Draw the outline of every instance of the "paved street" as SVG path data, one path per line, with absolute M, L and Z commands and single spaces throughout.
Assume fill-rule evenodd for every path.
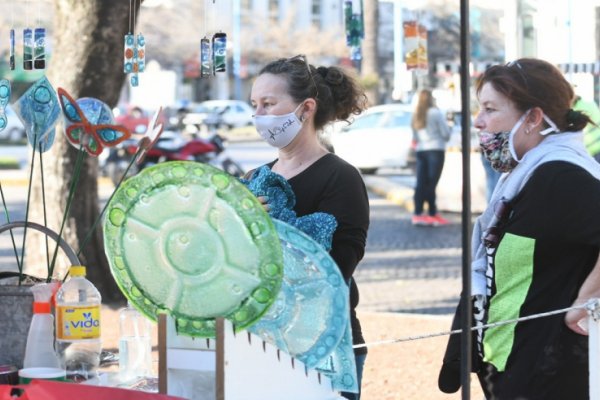
M 371 221 L 366 254 L 355 275 L 361 294 L 360 309 L 373 311 L 405 312 L 435 314 L 451 313 L 455 307 L 461 288 L 461 257 L 460 214 L 446 214 L 453 224 L 443 227 L 413 227 L 410 222 L 411 214 L 403 208 L 371 193 Z

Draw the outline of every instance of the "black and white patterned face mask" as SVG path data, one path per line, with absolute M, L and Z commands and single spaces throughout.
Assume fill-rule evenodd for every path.
M 523 114 L 510 131 L 504 131 L 492 133 L 484 131 L 480 133 L 480 146 L 483 154 L 490 163 L 493 169 L 500 172 L 509 172 L 518 164 L 518 160 L 512 155 L 515 154 L 514 149 L 510 149 L 514 142 L 511 139 L 522 124 L 528 114 L 528 111 Z

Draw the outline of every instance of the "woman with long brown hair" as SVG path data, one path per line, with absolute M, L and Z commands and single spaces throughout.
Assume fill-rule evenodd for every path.
M 417 105 L 411 121 L 413 136 L 416 143 L 416 172 L 417 178 L 414 196 L 414 204 L 415 208 L 412 220 L 413 225 L 439 226 L 448 224 L 447 220 L 439 215 L 436 203 L 436 187 L 440 178 L 444 163 L 446 142 L 449 140 L 451 131 L 443 114 L 435 105 L 435 101 L 430 90 L 422 90 L 419 94 Z M 424 203 L 428 203 L 428 213 L 424 215 Z

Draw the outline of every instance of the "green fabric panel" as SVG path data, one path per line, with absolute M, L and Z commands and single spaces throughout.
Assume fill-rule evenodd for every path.
M 518 318 L 520 309 L 526 298 L 533 276 L 533 268 L 535 241 L 536 240 L 507 233 L 503 237 L 495 257 L 495 282 L 497 291 L 490 303 L 488 318 L 488 323 L 493 323 Z M 487 329 L 485 333 L 483 342 L 484 350 L 484 360 L 494 365 L 498 371 L 503 372 L 512 349 L 516 324 L 508 324 Z

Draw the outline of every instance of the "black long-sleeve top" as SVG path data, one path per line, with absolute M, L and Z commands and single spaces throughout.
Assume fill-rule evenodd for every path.
M 339 267 L 344 278 L 350 285 L 350 307 L 353 341 L 354 345 L 364 343 L 359 321 L 356 315 L 356 310 L 359 300 L 359 294 L 357 286 L 352 277 L 355 269 L 364 255 L 369 224 L 369 204 L 367 192 L 362 178 L 357 169 L 334 154 L 327 154 L 321 158 L 297 175 L 288 180 L 296 197 L 296 203 L 294 210 L 299 217 L 317 212 L 329 213 L 335 217 L 338 225 L 333 236 L 330 254 Z M 355 353 L 360 354 L 366 353 L 366 348 L 358 348 Z M 275 161 L 267 165 L 273 167 Z

